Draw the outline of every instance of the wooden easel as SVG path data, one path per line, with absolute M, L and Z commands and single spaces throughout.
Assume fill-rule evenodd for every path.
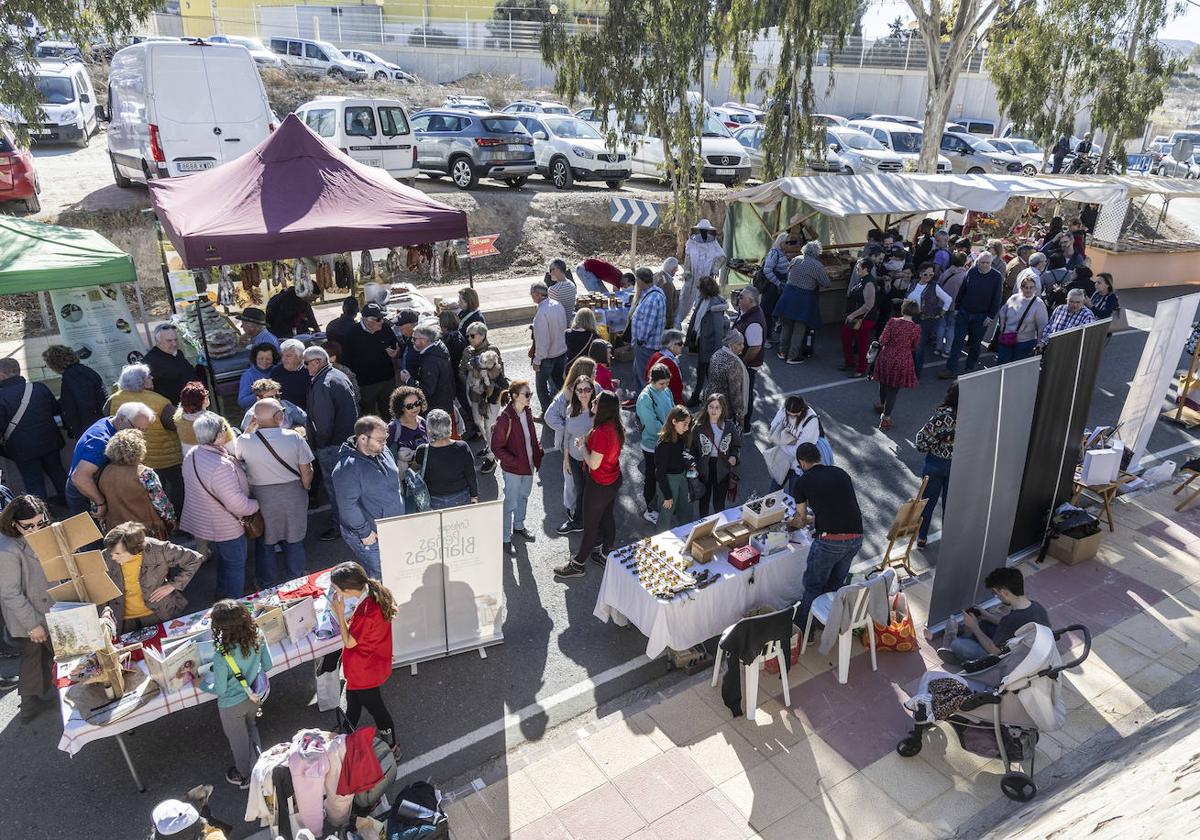
M 928 501 L 924 496 L 928 481 L 928 476 L 924 476 L 915 497 L 908 499 L 900 506 L 888 531 L 888 544 L 883 554 L 882 561 L 875 571 L 882 572 L 889 568 L 905 571 L 910 577 L 916 577 L 916 573 L 910 566 L 911 552 L 920 530 L 922 515 Z M 895 548 L 902 543 L 904 548 L 898 553 L 894 553 Z
M 109 577 L 103 556 L 100 551 L 75 552 L 81 547 L 100 540 L 101 534 L 88 514 L 79 514 L 64 521 L 53 523 L 47 528 L 25 535 L 25 540 L 36 554 L 48 581 L 67 581 L 47 590 L 55 601 L 75 601 L 100 605 L 120 597 L 121 592 Z
M 111 700 L 124 696 L 125 682 L 123 669 L 121 665 L 121 657 L 126 654 L 143 648 L 143 643 L 137 643 L 121 646 L 114 645 L 114 638 L 107 624 L 104 626 L 105 648 L 96 653 L 97 660 L 104 674 L 104 680 L 107 684 L 106 693 Z
M 1200 341 L 1193 353 L 1187 374 L 1179 383 L 1175 409 L 1168 410 L 1161 415 L 1165 418 L 1189 429 L 1200 424 L 1200 412 L 1186 406 L 1188 396 L 1197 386 L 1196 376 L 1198 368 L 1200 368 Z

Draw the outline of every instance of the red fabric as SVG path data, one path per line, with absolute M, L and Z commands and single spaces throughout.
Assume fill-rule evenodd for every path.
M 618 291 L 621 287 L 622 271 L 611 263 L 602 260 L 591 258 L 583 261 L 583 266 L 585 270 L 590 272 L 603 281 L 611 285 Z
M 336 791 L 339 796 L 352 795 L 368 791 L 383 779 L 384 773 L 374 750 L 374 742 L 376 731 L 375 726 L 365 726 L 346 736 L 345 752 Z
M 609 391 L 614 391 L 611 371 L 605 364 L 597 363 L 595 379 L 596 383 L 603 389 Z
M 875 361 L 874 378 L 882 384 L 894 388 L 916 388 L 917 380 L 913 355 L 919 345 L 921 333 L 921 327 L 908 318 L 892 318 L 887 323 L 880 337 L 881 349 Z
M 373 688 L 385 683 L 391 674 L 393 649 L 391 623 L 384 620 L 381 609 L 373 597 L 367 595 L 354 611 L 349 624 L 349 633 L 356 643 L 354 647 L 345 648 L 343 654 L 343 671 L 348 689 L 356 690 Z
M 677 362 L 673 359 L 665 356 L 660 350 L 651 357 L 646 367 L 644 378 L 646 382 L 650 382 L 650 370 L 656 364 L 660 363 L 667 367 L 671 375 L 669 387 L 676 405 L 685 405 L 686 401 L 683 394 L 683 384 L 680 370 Z
M 319 597 L 325 593 L 317 584 L 318 578 L 329 572 L 329 568 L 286 583 L 278 590 L 278 594 L 282 600 L 297 600 L 310 597 Z M 295 586 L 289 585 L 295 582 Z
M 535 470 L 540 468 L 543 452 L 531 408 L 525 407 L 525 420 L 530 431 L 530 441 L 534 458 L 534 465 L 529 464 L 529 452 L 526 446 L 524 433 L 514 407 L 510 403 L 503 410 L 493 427 L 491 442 L 491 450 L 498 460 L 504 472 L 517 475 L 532 475 Z
M 599 452 L 603 456 L 599 467 L 591 471 L 591 477 L 597 483 L 603 485 L 611 485 L 620 477 L 620 455 L 621 445 L 615 427 L 609 422 L 591 430 L 587 437 L 587 447 L 593 452 Z
M 867 367 L 866 358 L 875 324 L 874 320 L 865 320 L 861 322 L 858 330 L 852 329 L 850 325 L 842 324 L 842 345 L 845 364 L 849 366 L 854 366 L 858 373 L 865 374 Z

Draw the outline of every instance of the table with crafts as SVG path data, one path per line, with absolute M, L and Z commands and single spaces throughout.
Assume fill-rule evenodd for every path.
M 639 581 L 639 576 L 622 562 L 626 548 L 611 552 L 607 561 L 594 612 L 596 618 L 623 626 L 631 623 L 648 638 L 646 655 L 654 659 L 668 650 L 683 651 L 717 635 L 758 607 L 781 609 L 800 600 L 803 593 L 803 579 L 811 538 L 806 530 L 789 531 L 787 547 L 761 557 L 757 563 L 743 570 L 729 563 L 729 550 L 719 549 L 709 563 L 690 567 L 689 572 L 710 574 L 713 582 L 701 588 L 690 588 L 670 598 L 656 597 Z M 654 536 L 654 541 L 680 553 L 696 522 L 690 522 Z M 740 520 L 742 511 L 740 506 L 718 513 L 721 524 Z M 790 518 L 795 505 L 789 497 L 783 496 Z
M 216 699 L 215 695 L 201 690 L 196 682 L 189 682 L 172 691 L 155 690 L 137 703 L 136 707 L 105 723 L 88 722 L 110 707 L 117 707 L 121 701 L 114 700 L 84 709 L 72 701 L 67 679 L 63 677 L 67 667 L 59 663 L 59 702 L 63 725 L 59 749 L 73 756 L 87 744 L 104 738 L 115 737 L 132 776 L 140 792 L 145 790 L 121 734 L 166 716 Z M 268 644 L 273 663 L 268 676 L 273 677 L 298 666 L 321 658 L 342 648 L 341 638 L 326 611 L 325 593 L 328 589 L 329 570 L 323 570 L 248 596 L 241 601 L 248 604 L 281 603 L 291 606 L 306 597 L 314 601 L 314 611 L 318 618 L 312 631 L 296 638 L 286 635 Z M 152 637 L 147 644 L 160 646 L 191 636 L 198 638 L 209 632 L 209 609 L 179 617 L 141 632 Z M 127 672 L 138 671 L 139 684 L 155 686 L 143 657 L 124 665 Z M 131 706 L 137 699 L 130 693 L 126 693 Z M 126 634 L 121 641 L 128 641 L 134 634 Z M 293 597 L 297 591 L 308 593 Z

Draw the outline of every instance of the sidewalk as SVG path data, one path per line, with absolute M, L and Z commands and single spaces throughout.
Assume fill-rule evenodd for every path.
M 1001 764 L 963 751 L 944 725 L 928 733 L 919 757 L 902 759 L 893 747 L 912 725 L 900 702 L 927 667 L 941 665 L 932 646 L 921 640 L 920 655 L 880 653 L 877 673 L 857 645 L 847 685 L 837 684 L 830 660 L 811 647 L 790 674 L 792 708 L 783 707 L 777 678 L 763 674 L 756 720 L 732 719 L 707 672 L 557 740 L 516 750 L 496 763 L 504 768 L 451 793 L 451 836 L 457 840 L 559 838 L 606 840 L 855 838 L 945 838 L 988 808 L 1010 814 L 1022 806 L 1001 799 Z M 1029 595 L 1046 606 L 1056 627 L 1081 622 L 1090 628 L 1094 645 L 1088 661 L 1064 679 L 1068 716 L 1063 729 L 1040 736 L 1034 780 L 1043 791 L 1063 766 L 1061 784 L 1076 778 L 1072 763 L 1095 736 L 1137 738 L 1136 730 L 1155 714 L 1143 705 L 1200 666 L 1200 505 L 1176 514 L 1173 483 L 1115 506 L 1117 532 L 1105 533 L 1099 557 L 1077 566 L 1025 563 Z M 905 588 L 918 623 L 925 619 L 932 586 L 928 579 Z

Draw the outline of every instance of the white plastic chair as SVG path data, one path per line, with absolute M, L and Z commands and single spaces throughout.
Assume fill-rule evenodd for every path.
M 812 603 L 803 633 L 801 644 L 801 656 L 805 652 L 815 617 L 824 627 L 828 625 L 832 613 L 841 614 L 841 601 L 847 598 L 853 599 L 851 606 L 851 623 L 847 630 L 838 636 L 838 682 L 844 685 L 847 681 L 854 629 L 865 628 L 868 635 L 872 669 L 877 671 L 876 642 L 873 620 L 868 612 L 869 593 L 872 586 L 885 585 L 890 593 L 894 572 L 889 569 L 880 577 L 864 583 L 853 583 L 842 587 L 835 592 L 822 594 Z
M 787 658 L 789 651 L 785 651 L 777 640 L 767 643 L 760 655 L 751 663 L 743 667 L 743 683 L 745 698 L 745 713 L 747 718 L 753 719 L 757 708 L 759 672 L 762 664 L 774 658 L 777 662 L 783 691 L 784 705 L 790 707 L 790 691 L 787 676 L 788 665 Z M 718 683 L 722 661 L 725 654 L 721 644 L 737 626 L 739 622 L 726 628 L 718 642 L 713 673 L 710 685 L 714 688 Z M 796 604 L 768 615 L 776 615 L 783 612 L 795 612 Z M 755 616 L 742 621 L 757 619 L 765 616 Z M 738 667 L 738 663 L 731 663 L 730 667 Z

